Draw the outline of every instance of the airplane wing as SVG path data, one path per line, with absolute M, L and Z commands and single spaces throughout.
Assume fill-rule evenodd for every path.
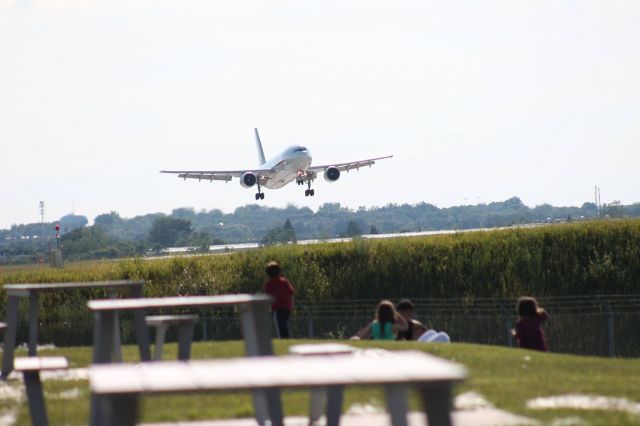
M 356 161 L 321 165 L 309 167 L 308 172 L 315 172 L 326 169 L 328 167 L 334 167 L 338 168 L 342 172 L 347 172 L 350 170 L 373 165 L 378 160 L 393 158 L 393 154 L 388 156 L 374 158 Z
M 235 178 L 240 178 L 245 172 L 253 172 L 259 180 L 261 185 L 273 177 L 274 173 L 271 169 L 254 169 L 252 170 L 241 170 L 219 171 L 179 171 L 163 170 L 159 173 L 177 174 L 178 178 L 187 179 L 196 179 L 200 181 L 204 180 L 213 181 L 215 180 L 228 182 Z

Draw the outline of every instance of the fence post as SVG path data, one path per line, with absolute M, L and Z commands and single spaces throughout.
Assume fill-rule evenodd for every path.
M 206 316 L 202 318 L 202 341 L 206 341 L 207 339 L 207 318 Z
M 309 314 L 308 319 L 308 334 L 310 339 L 313 339 L 314 337 L 314 332 L 313 319 Z
M 609 305 L 605 305 L 607 312 L 607 317 L 608 339 L 608 351 L 609 357 L 615 357 L 615 351 L 614 328 L 614 313 Z
M 308 338 L 313 338 L 314 336 L 314 329 L 313 318 L 307 305 L 305 304 L 300 304 L 302 311 L 303 311 L 307 321 L 307 328 Z

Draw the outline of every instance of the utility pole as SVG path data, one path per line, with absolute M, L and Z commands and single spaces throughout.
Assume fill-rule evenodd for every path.
M 600 194 L 600 189 L 598 186 L 597 191 L 598 200 L 599 210 L 601 213 L 602 215 L 602 206 Z
M 41 218 L 41 236 L 44 242 L 45 238 L 45 230 L 44 219 L 45 209 L 45 205 L 44 201 L 40 201 L 39 203 L 39 207 Z

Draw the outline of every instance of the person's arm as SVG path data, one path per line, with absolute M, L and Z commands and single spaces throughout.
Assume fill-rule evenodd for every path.
M 395 333 L 406 331 L 408 329 L 408 325 L 406 321 L 401 314 L 400 314 L 396 312 L 395 317 L 395 321 L 393 326 L 394 332 Z
M 416 340 L 426 332 L 428 331 L 428 328 L 422 323 L 420 321 L 414 320 L 413 323 L 413 333 L 412 340 Z
M 539 319 L 543 322 L 550 318 L 549 314 L 544 310 L 545 309 L 539 308 L 537 312 Z
M 368 325 L 360 330 L 353 336 L 350 338 L 355 340 L 362 339 L 366 339 L 370 338 L 371 334 L 371 324 L 368 324 Z

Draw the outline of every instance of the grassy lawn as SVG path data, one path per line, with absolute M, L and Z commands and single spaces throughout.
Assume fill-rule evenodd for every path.
M 417 349 L 464 364 L 469 369 L 469 379 L 455 388 L 456 394 L 472 390 L 481 394 L 498 408 L 540 420 L 545 424 L 553 424 L 557 419 L 580 418 L 585 425 L 623 425 L 640 424 L 640 416 L 617 411 L 577 410 L 532 410 L 526 408 L 526 400 L 537 397 L 576 393 L 628 398 L 631 402 L 640 402 L 640 359 L 612 359 L 553 354 L 544 354 L 500 347 L 464 344 L 415 344 L 403 342 L 363 342 L 348 342 L 359 347 L 375 347 L 393 350 L 406 349 Z M 252 415 L 251 400 L 247 393 L 229 393 L 163 397 L 143 397 L 142 420 L 147 422 L 192 419 L 247 417 Z M 79 425 L 87 423 L 89 404 L 88 383 L 80 381 L 46 381 L 45 387 L 50 423 L 56 425 Z M 241 341 L 195 343 L 192 350 L 192 358 L 211 358 L 241 356 L 245 353 Z M 378 388 L 356 387 L 348 389 L 345 395 L 345 408 L 357 403 L 366 403 L 383 407 L 382 391 Z M 86 367 L 91 361 L 91 347 L 74 347 L 41 351 L 41 355 L 62 355 L 68 358 L 72 367 Z M 289 415 L 302 415 L 307 412 L 308 392 L 297 391 L 284 393 L 284 410 Z M 18 425 L 30 425 L 26 402 L 19 403 L 0 393 L 0 413 L 18 409 Z M 288 346 L 302 341 L 275 341 L 276 353 L 285 354 Z M 123 347 L 125 359 L 137 361 L 136 346 Z M 175 357 L 177 349 L 175 343 L 165 346 L 165 358 Z M 414 397 L 412 404 L 418 408 Z

